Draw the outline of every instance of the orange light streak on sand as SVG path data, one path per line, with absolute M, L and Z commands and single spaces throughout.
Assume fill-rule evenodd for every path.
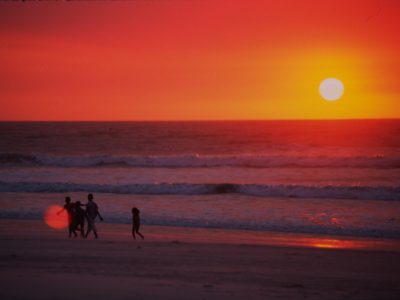
M 152 235 L 152 239 L 160 241 L 166 239 L 192 243 L 232 244 L 249 245 L 258 245 L 278 247 L 303 248 L 317 248 L 323 250 L 347 250 L 380 251 L 400 251 L 400 242 L 396 240 L 391 239 L 358 238 L 352 237 L 326 237 L 319 235 L 315 235 L 291 233 L 265 232 L 252 232 L 237 230 L 213 229 L 191 228 L 182 228 L 174 227 L 173 231 L 168 227 L 159 227 L 155 226 L 156 230 Z
M 351 249 L 356 248 L 355 246 L 356 242 L 352 241 L 338 240 L 323 239 L 319 240 L 315 240 L 317 241 L 312 240 L 311 239 L 310 244 L 312 247 L 319 248 L 338 249 Z
M 312 248 L 329 249 L 357 250 L 377 250 L 400 251 L 400 243 L 396 241 L 390 240 L 381 239 L 355 238 L 352 239 L 348 238 L 339 239 L 319 238 L 306 237 L 298 239 L 291 244 L 292 246 L 296 246 Z
M 50 205 L 46 210 L 44 214 L 44 222 L 50 227 L 54 229 L 62 229 L 68 226 L 68 215 L 66 211 L 61 212 L 63 213 L 57 214 L 57 213 L 62 210 L 62 207 L 57 205 Z

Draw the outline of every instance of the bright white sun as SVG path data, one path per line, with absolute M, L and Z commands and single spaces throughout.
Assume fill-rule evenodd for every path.
M 344 92 L 344 87 L 343 83 L 339 80 L 335 78 L 327 78 L 322 81 L 319 86 L 319 90 L 320 94 L 324 99 L 329 101 L 333 101 L 337 100 L 341 98 Z

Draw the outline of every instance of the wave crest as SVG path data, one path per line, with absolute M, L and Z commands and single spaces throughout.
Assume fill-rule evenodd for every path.
M 251 196 L 268 197 L 337 199 L 378 200 L 400 200 L 400 186 L 393 187 L 343 186 L 318 186 L 296 185 L 272 185 L 250 184 L 232 184 L 228 183 L 218 184 L 164 183 L 146 184 L 115 185 L 107 184 L 92 184 L 58 183 L 22 182 L 14 183 L 0 182 L 0 192 L 68 193 L 69 192 L 89 192 L 123 194 L 154 195 L 200 195 L 233 193 Z
M 338 167 L 373 168 L 400 168 L 400 157 L 372 156 L 340 157 L 314 156 L 279 156 L 257 155 L 193 155 L 150 156 L 142 156 L 138 155 L 126 156 L 101 155 L 81 156 L 59 156 L 7 153 L 0 154 L 0 155 L 0 166 L 33 165 L 55 167 L 105 167 L 110 166 L 176 168 L 226 167 L 270 168 L 277 167 L 296 167 L 300 168 L 305 167 L 309 168 Z

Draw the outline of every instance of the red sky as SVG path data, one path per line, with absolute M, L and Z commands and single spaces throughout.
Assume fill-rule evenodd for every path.
M 0 2 L 0 120 L 180 120 L 249 119 L 400 118 L 400 33 L 400 1 L 394 0 L 342 0 L 338 1 L 308 0 L 243 1 L 231 0 L 139 0 L 135 1 L 69 2 Z M 333 102 L 324 101 L 318 93 L 319 82 L 328 77 L 335 77 L 343 81 L 346 93 L 340 100 Z

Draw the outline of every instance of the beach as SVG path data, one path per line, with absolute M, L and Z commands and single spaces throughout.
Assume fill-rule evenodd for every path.
M 297 236 L 265 232 L 259 233 L 254 232 L 153 226 L 145 226 L 142 230 L 146 240 L 133 240 L 130 234 L 130 225 L 100 223 L 99 227 L 100 239 L 69 239 L 65 230 L 55 230 L 48 227 L 41 220 L 11 220 L 1 219 L 0 224 L 1 255 L 0 292 L 1 299 L 189 299 L 397 299 L 400 292 L 400 248 L 396 239 L 385 243 L 381 240 L 374 244 L 369 240 L 356 239 L 334 240 L 330 237 Z M 304 242 L 295 244 L 295 240 Z

